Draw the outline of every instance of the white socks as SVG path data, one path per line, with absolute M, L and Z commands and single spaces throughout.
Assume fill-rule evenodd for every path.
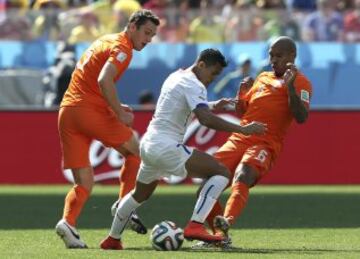
M 203 223 L 206 219 L 220 195 L 227 185 L 230 179 L 220 175 L 216 175 L 209 178 L 201 190 L 200 194 L 196 203 L 193 214 L 191 220 L 196 222 Z
M 122 232 L 124 231 L 125 227 L 128 222 L 131 215 L 134 211 L 136 209 L 142 204 L 138 203 L 132 196 L 130 191 L 126 196 L 122 198 L 120 202 L 115 215 L 113 221 L 109 235 L 113 238 L 118 239 L 122 238 L 121 237 Z

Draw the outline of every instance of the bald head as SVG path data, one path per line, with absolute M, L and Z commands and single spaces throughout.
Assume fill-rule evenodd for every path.
M 292 53 L 296 55 L 296 45 L 294 41 L 294 40 L 289 37 L 285 36 L 281 36 L 281 37 L 276 38 L 272 43 L 270 47 L 273 48 L 277 48 L 283 52 L 288 53 Z
M 277 76 L 282 76 L 284 73 L 286 69 L 286 64 L 288 63 L 292 63 L 292 65 L 295 61 L 296 53 L 296 45 L 294 41 L 289 37 L 282 36 L 277 38 L 272 42 L 269 51 L 270 62 L 274 71 Z

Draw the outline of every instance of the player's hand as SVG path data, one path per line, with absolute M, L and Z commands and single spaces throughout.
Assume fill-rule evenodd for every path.
M 213 111 L 219 112 L 220 111 L 224 111 L 234 109 L 234 107 L 236 104 L 236 100 L 232 98 L 222 98 L 217 101 L 213 107 Z
M 267 130 L 267 125 L 263 123 L 254 121 L 248 124 L 243 125 L 242 128 L 241 133 L 245 135 L 251 135 L 253 134 L 260 135 L 264 134 Z
M 128 112 L 133 112 L 133 109 L 129 106 L 125 104 L 120 104 L 120 105 L 123 109 L 124 110 Z
M 295 79 L 297 74 L 297 70 L 296 66 L 292 63 L 287 63 L 286 66 L 287 68 L 283 76 L 283 79 L 285 83 L 287 86 L 292 85 Z
M 252 86 L 254 82 L 254 79 L 252 77 L 248 76 L 249 77 L 245 77 L 241 82 L 239 86 L 239 89 L 237 93 L 237 98 L 240 99 L 242 95 L 248 92 Z
M 132 127 L 134 119 L 134 114 L 130 111 L 126 111 L 128 110 L 124 109 L 118 114 L 118 118 L 121 122 L 130 127 Z

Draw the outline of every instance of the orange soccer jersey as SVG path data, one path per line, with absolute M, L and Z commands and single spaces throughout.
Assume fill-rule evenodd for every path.
M 282 78 L 277 78 L 273 72 L 264 72 L 258 76 L 251 89 L 245 93 L 240 92 L 239 97 L 246 111 L 241 118 L 242 124 L 249 123 L 253 121 L 257 121 L 267 124 L 268 130 L 264 135 L 253 135 L 247 136 L 237 133 L 233 133 L 228 140 L 214 155 L 220 161 L 234 174 L 236 168 L 240 162 L 249 164 L 257 168 L 261 176 L 271 169 L 272 165 L 282 148 L 282 143 L 287 131 L 291 124 L 293 117 L 289 105 L 289 99 L 286 86 Z M 299 72 L 295 80 L 294 85 L 297 93 L 308 109 L 309 102 L 312 92 L 312 88 L 310 83 L 304 75 Z
M 116 81 L 127 68 L 132 58 L 132 54 L 133 44 L 124 32 L 121 33 L 106 35 L 95 41 L 85 52 L 80 59 L 72 76 L 70 84 L 62 100 L 61 107 L 70 106 L 75 106 L 80 107 L 89 106 L 106 107 L 108 106 L 101 93 L 99 87 L 97 80 L 101 70 L 106 62 L 108 61 L 115 65 L 118 70 L 118 74 L 114 81 Z
M 131 40 L 127 37 L 125 33 L 117 33 L 103 36 L 97 40 L 88 48 L 79 61 L 73 74 L 68 88 L 63 98 L 59 115 L 59 131 L 61 140 L 64 162 L 64 168 L 78 168 L 90 166 L 90 162 L 88 156 L 89 148 L 92 140 L 96 139 L 100 141 L 105 145 L 117 148 L 121 144 L 127 141 L 132 135 L 132 130 L 124 124 L 120 122 L 115 114 L 110 108 L 99 89 L 98 77 L 104 65 L 107 61 L 112 63 L 117 67 L 118 73 L 114 81 L 118 80 L 121 75 L 127 68 L 131 60 L 133 46 Z

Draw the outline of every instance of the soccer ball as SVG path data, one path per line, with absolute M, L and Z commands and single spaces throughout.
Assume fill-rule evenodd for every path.
M 184 240 L 183 230 L 181 228 L 177 227 L 175 223 L 170 221 L 163 221 L 154 226 L 152 230 L 150 237 L 151 242 L 154 249 L 161 251 L 171 251 L 178 250 L 181 246 Z

